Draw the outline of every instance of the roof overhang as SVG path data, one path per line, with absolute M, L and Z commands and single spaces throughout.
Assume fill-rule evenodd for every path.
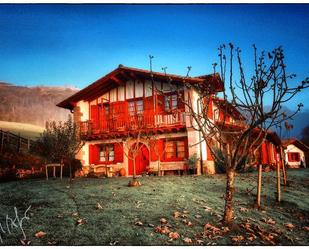
M 148 70 L 144 70 L 140 69 L 127 67 L 120 65 L 114 70 L 78 92 L 68 98 L 57 104 L 58 107 L 60 107 L 72 110 L 76 105 L 76 103 L 82 100 L 87 101 L 93 100 L 117 86 L 122 85 L 129 80 L 138 80 L 142 81 L 149 80 L 165 81 L 172 84 L 185 84 L 183 83 L 192 84 L 211 84 L 216 91 L 222 91 L 223 87 L 223 83 L 218 75 L 209 75 L 205 78 L 195 77 L 185 77 L 177 75 L 172 74 L 168 74 L 156 72 L 152 72 Z

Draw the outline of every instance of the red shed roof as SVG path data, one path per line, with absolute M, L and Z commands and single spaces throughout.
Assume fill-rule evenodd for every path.
M 176 84 L 182 84 L 185 82 L 192 84 L 210 84 L 215 87 L 216 91 L 222 91 L 223 87 L 223 83 L 218 75 L 211 75 L 200 77 L 186 77 L 178 75 L 161 73 L 159 72 L 152 72 L 148 70 L 126 67 L 122 65 L 118 65 L 120 66 L 114 70 L 96 81 L 73 95 L 68 98 L 57 104 L 58 107 L 69 109 L 73 109 L 75 105 L 78 101 L 85 100 L 90 100 L 95 98 L 101 95 L 115 87 L 122 84 L 126 81 L 131 79 L 136 80 L 147 80 L 145 79 L 164 80 L 169 81 Z

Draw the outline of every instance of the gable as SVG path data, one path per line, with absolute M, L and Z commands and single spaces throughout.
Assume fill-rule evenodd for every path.
M 184 80 L 185 81 L 190 84 L 207 84 L 208 81 L 202 78 L 186 77 L 176 75 L 154 72 L 152 72 L 145 70 L 140 69 L 125 67 L 121 65 L 119 67 L 111 72 L 75 94 L 56 105 L 60 107 L 69 109 L 73 109 L 77 102 L 82 100 L 86 101 L 90 101 L 116 88 L 118 89 L 119 86 L 124 86 L 127 81 L 129 85 L 128 89 L 128 93 L 124 93 L 126 98 L 133 98 L 135 93 L 138 96 L 143 96 L 151 93 L 150 87 L 143 88 L 143 94 L 139 91 L 135 92 L 131 91 L 133 82 L 137 84 L 144 84 L 148 81 L 153 82 L 156 84 L 156 88 L 162 88 L 162 83 L 156 83 L 157 82 L 166 82 L 171 86 L 170 82 L 176 85 L 183 85 Z M 223 82 L 216 77 L 209 84 L 219 85 Z M 140 87 L 137 89 L 141 89 Z

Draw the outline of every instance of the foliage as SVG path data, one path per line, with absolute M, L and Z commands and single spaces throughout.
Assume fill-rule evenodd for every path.
M 194 170 L 196 167 L 196 163 L 198 162 L 199 158 L 198 158 L 196 153 L 195 153 L 188 158 L 187 162 L 189 169 Z
M 70 114 L 67 121 L 57 123 L 54 121 L 46 123 L 46 128 L 43 133 L 40 137 L 34 144 L 32 148 L 33 152 L 34 152 L 43 157 L 49 162 L 59 162 L 63 159 L 72 160 L 82 147 L 84 143 L 81 139 L 78 133 L 78 129 L 77 125 L 73 121 Z

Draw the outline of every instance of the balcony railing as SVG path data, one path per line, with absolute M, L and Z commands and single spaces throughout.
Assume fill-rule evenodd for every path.
M 134 131 L 142 129 L 149 129 L 179 127 L 185 127 L 185 112 L 176 112 L 169 114 L 166 113 L 162 114 L 154 114 L 150 115 L 138 114 L 133 116 L 129 115 L 130 116 L 124 117 L 120 116 L 113 118 L 96 122 L 91 121 L 91 120 L 80 122 L 80 131 L 82 136 L 89 135 L 97 135 L 106 133 L 115 132 Z

